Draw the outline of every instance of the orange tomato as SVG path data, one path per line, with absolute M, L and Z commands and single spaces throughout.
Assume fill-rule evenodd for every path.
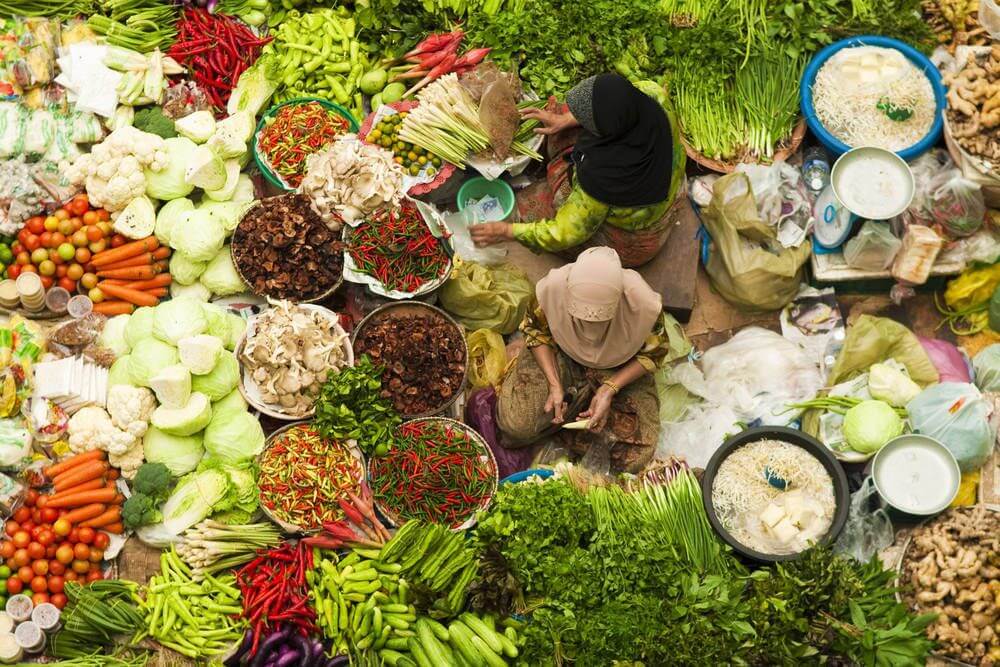
M 106 550 L 109 545 L 110 541 L 108 534 L 99 531 L 95 537 L 94 543 L 93 547 L 102 551 Z M 1 551 L 0 555 L 2 555 Z
M 90 555 L 90 549 L 88 545 L 82 543 L 78 543 L 73 547 L 74 551 L 74 557 L 79 560 L 88 560 Z
M 89 560 L 93 563 L 100 563 L 103 559 L 103 552 L 93 548 L 90 552 Z
M 89 583 L 95 581 L 103 579 L 103 574 L 99 568 L 93 568 L 88 573 L 85 580 Z
M 20 529 L 19 523 L 12 519 L 8 519 L 4 525 L 4 530 L 7 535 L 12 537 L 15 533 L 19 531 Z
M 46 593 L 42 592 L 40 593 L 34 593 L 32 596 L 32 601 L 35 606 L 46 603 L 50 601 L 50 596 Z
M 15 577 L 12 577 L 6 581 L 6 589 L 8 594 L 15 595 L 20 593 L 23 589 L 23 582 L 19 579 Z
M 103 208 L 101 209 L 96 209 L 99 219 L 103 222 L 110 221 L 110 213 Z
M 89 226 L 86 230 L 86 235 L 89 241 L 92 242 L 97 241 L 105 237 L 100 228 L 93 226 Z
M 78 560 L 74 560 L 71 566 L 73 571 L 79 575 L 87 574 L 91 569 L 91 565 L 90 561 L 77 559 Z
M 19 523 L 22 523 L 29 520 L 32 516 L 32 512 L 30 508 L 26 506 L 23 506 L 13 513 L 13 520 Z
M 79 579 L 79 575 L 75 572 L 71 570 L 66 572 L 64 577 L 65 581 L 76 581 Z
M 8 540 L 4 540 L 0 545 L 0 558 L 7 559 L 12 558 L 16 550 L 16 548 L 12 542 Z
M 66 220 L 71 216 L 69 211 L 65 208 L 60 208 L 55 211 L 53 215 L 60 220 Z
M 65 565 L 56 560 L 50 560 L 49 565 L 49 569 L 50 575 L 58 576 L 62 576 L 66 571 Z
M 17 531 L 12 537 L 15 547 L 19 548 L 26 548 L 31 542 L 31 537 L 29 531 L 21 529 Z
M 45 231 L 44 218 L 40 216 L 35 216 L 30 218 L 25 222 L 25 226 L 31 234 L 40 235 Z
M 58 286 L 61 287 L 71 293 L 74 293 L 76 290 L 76 282 L 71 279 L 67 277 L 61 277 L 58 282 Z
M 22 548 L 23 549 L 17 549 L 13 558 L 14 566 L 19 568 L 26 566 L 31 562 L 31 558 L 28 554 L 27 550 Z
M 30 583 L 35 576 L 33 569 L 29 566 L 21 566 L 17 572 L 17 576 L 22 582 L 26 584 Z
M 76 262 L 82 265 L 90 262 L 92 255 L 91 251 L 85 247 L 78 247 L 75 253 L 75 258 Z M 91 234 L 87 234 L 88 239 Z
M 67 597 L 61 593 L 50 595 L 50 602 L 59 609 L 61 610 L 65 607 L 68 602 Z
M 64 565 L 70 564 L 74 558 L 74 550 L 72 546 L 68 544 L 63 544 L 58 548 L 55 556 L 58 562 Z
M 32 542 L 28 545 L 27 550 L 30 558 L 34 560 L 40 559 L 45 557 L 45 546 L 44 546 L 38 542 Z
M 64 519 L 58 519 L 53 525 L 53 531 L 59 536 L 64 536 L 68 535 L 72 531 L 72 527 L 70 523 Z
M 27 250 L 32 252 L 40 247 L 41 247 L 41 241 L 39 236 L 32 234 L 30 234 L 25 237 L 24 244 Z
M 42 559 L 40 559 L 33 562 L 32 569 L 36 575 L 45 576 L 49 571 L 49 561 Z
M 86 545 L 89 545 L 93 543 L 96 534 L 93 528 L 89 527 L 82 527 L 78 529 L 78 538 L 80 542 Z
M 59 576 L 50 576 L 48 580 L 48 588 L 49 592 L 55 594 L 63 592 L 64 588 L 64 581 L 63 577 Z

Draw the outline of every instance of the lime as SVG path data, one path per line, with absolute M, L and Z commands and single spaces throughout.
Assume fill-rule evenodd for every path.
M 9 246 L 3 243 L 0 247 L 0 262 L 3 262 L 5 264 L 9 264 L 13 258 L 13 254 Z
M 414 176 L 417 176 L 420 172 L 420 165 L 416 164 L 413 164 L 409 166 L 409 173 Z
M 11 575 L 11 568 L 5 565 L 0 566 L 0 579 L 8 579 Z
M 428 167 L 426 172 L 427 176 L 434 176 L 437 172 L 437 170 L 433 167 Z
M 375 456 L 380 457 L 387 455 L 389 451 L 389 445 L 385 443 L 381 443 L 375 448 L 374 452 Z
M 440 167 L 441 163 L 441 159 L 437 156 L 433 156 L 431 159 L 431 163 L 436 167 Z

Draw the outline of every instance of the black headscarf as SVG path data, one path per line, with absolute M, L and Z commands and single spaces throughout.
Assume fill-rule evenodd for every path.
M 595 77 L 590 103 L 592 108 L 583 113 L 591 123 L 585 123 L 572 155 L 579 184 L 586 193 L 605 204 L 626 207 L 651 205 L 664 201 L 669 193 L 672 173 L 673 149 L 670 122 L 659 103 L 639 90 L 623 77 L 616 74 L 605 74 Z

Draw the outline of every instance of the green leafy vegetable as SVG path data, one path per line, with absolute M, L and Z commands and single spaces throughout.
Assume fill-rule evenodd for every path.
M 392 432 L 402 420 L 389 401 L 381 397 L 381 368 L 375 366 L 367 355 L 362 355 L 354 365 L 328 377 L 317 400 L 314 424 L 322 436 L 336 440 L 355 439 L 366 454 L 383 455 L 388 452 L 393 440 Z

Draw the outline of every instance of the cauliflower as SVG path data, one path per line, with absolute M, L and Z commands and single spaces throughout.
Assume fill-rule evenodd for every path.
M 82 452 L 98 449 L 106 451 L 110 454 L 123 454 L 136 445 L 137 438 L 129 433 L 116 428 L 109 415 L 103 408 L 95 407 L 84 407 L 71 417 L 68 424 L 69 440 L 70 449 L 74 452 Z
M 130 448 L 119 454 L 113 453 L 109 453 L 109 463 L 113 466 L 119 468 L 122 476 L 130 480 L 134 478 L 138 470 L 142 466 L 144 459 L 144 453 L 142 440 L 135 440 L 135 442 Z
M 129 126 L 123 126 L 113 132 L 102 142 L 93 146 L 91 152 L 80 156 L 66 170 L 66 177 L 75 185 L 85 185 L 92 207 L 102 207 L 114 213 L 124 210 L 132 200 L 143 195 L 146 187 L 144 169 L 156 172 L 166 168 L 168 159 L 164 140 L 159 136 L 141 131 Z
M 107 409 L 114 426 L 126 432 L 136 439 L 141 439 L 147 430 L 150 417 L 156 406 L 156 401 L 152 391 L 148 389 L 124 384 L 112 386 L 107 395 Z

